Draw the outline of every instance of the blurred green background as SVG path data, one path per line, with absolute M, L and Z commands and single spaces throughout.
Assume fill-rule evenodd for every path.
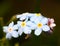
M 59 28 L 60 24 L 60 1 L 58 0 L 0 0 L 0 17 L 3 17 L 4 23 L 4 25 L 9 21 L 11 17 L 17 14 L 20 14 L 25 12 L 38 13 L 38 12 L 41 13 L 43 13 L 41 14 L 47 17 L 54 18 L 55 20 L 56 25 L 57 25 L 54 29 L 53 34 L 49 34 L 44 32 L 39 36 L 38 37 L 36 36 L 32 33 L 31 37 L 29 39 L 25 40 L 24 37 L 26 36 L 22 35 L 23 36 L 19 37 L 19 39 L 14 39 L 14 38 L 10 40 L 2 41 L 0 41 L 0 46 L 14 46 L 16 42 L 17 43 L 18 41 L 19 45 L 20 46 L 60 46 L 60 26 Z M 3 36 L 4 37 L 2 29 L 2 25 L 0 24 L 0 38 L 1 40 Z M 1 20 L 0 22 L 1 23 Z M 18 45 L 17 44 L 17 46 L 18 46 Z

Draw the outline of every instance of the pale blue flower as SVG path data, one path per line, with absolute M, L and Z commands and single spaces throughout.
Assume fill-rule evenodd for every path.
M 35 19 L 40 19 L 40 20 L 44 17 L 39 13 L 27 13 L 29 12 L 21 14 L 20 15 L 16 15 L 16 18 L 19 18 L 21 20 L 26 20 L 26 22 L 29 18 L 31 21 L 35 21 Z
M 35 21 L 40 20 L 44 17 L 39 13 L 35 13 L 30 17 L 30 21 L 34 22 Z
M 28 19 L 28 14 L 30 13 L 22 13 L 24 14 L 16 15 L 16 18 L 20 18 L 18 19 L 23 20 L 27 21 Z
M 44 18 L 40 20 L 36 20 L 35 18 L 34 24 L 31 26 L 35 26 L 35 30 L 34 34 L 38 36 L 43 32 L 41 31 L 45 31 L 45 32 L 50 30 L 49 26 L 47 25 L 48 21 L 48 19 L 44 17 Z
M 27 13 L 29 12 L 21 14 L 20 15 L 16 15 L 16 18 L 20 18 L 18 19 L 28 21 L 29 18 L 30 20 L 30 18 L 35 16 L 35 13 Z
M 17 38 L 18 36 L 18 32 L 16 30 L 18 29 L 17 25 L 14 25 L 14 22 L 12 22 L 8 25 L 10 26 L 5 26 L 4 25 L 3 30 L 6 34 L 6 38 L 10 38 L 9 39 L 12 37 Z
M 19 29 L 18 30 L 19 35 L 21 36 L 23 32 L 26 34 L 31 34 L 31 29 L 30 24 L 27 24 L 30 22 L 26 21 L 28 22 L 24 21 L 25 22 L 19 21 L 18 21 L 17 24 Z

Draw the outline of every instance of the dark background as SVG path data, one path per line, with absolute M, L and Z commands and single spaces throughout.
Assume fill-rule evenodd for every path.
M 19 38 L 22 40 L 18 40 L 15 39 L 14 41 L 14 39 L 9 41 L 10 45 L 9 43 L 10 46 L 14 46 L 15 40 L 17 41 L 18 43 L 19 41 L 20 46 L 60 46 L 60 0 L 0 0 L 0 17 L 3 17 L 5 25 L 7 23 L 13 15 L 20 14 L 25 12 L 38 13 L 43 13 L 41 14 L 47 17 L 54 18 L 55 20 L 56 25 L 57 25 L 54 29 L 53 34 L 47 34 L 43 32 L 39 37 L 38 35 L 38 37 L 33 34 L 32 34 L 31 38 L 30 38 L 26 40 L 23 39 L 25 38 L 21 39 L 23 38 Z M 0 35 L 1 36 L 2 36 L 1 32 Z M 6 40 L 6 42 L 7 42 L 7 41 Z M 10 43 L 11 42 L 13 43 Z

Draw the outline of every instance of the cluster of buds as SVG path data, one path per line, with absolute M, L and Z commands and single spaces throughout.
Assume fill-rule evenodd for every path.
M 54 23 L 54 19 L 52 18 L 48 18 L 41 15 L 43 14 L 39 13 L 22 13 L 24 14 L 20 14 L 16 15 L 17 20 L 18 19 L 16 24 L 15 25 L 13 21 L 7 26 L 3 26 L 3 30 L 6 34 L 6 38 L 7 38 L 11 39 L 12 37 L 17 38 L 23 34 L 23 33 L 26 34 L 31 34 L 33 30 L 35 32 L 33 33 L 37 36 L 38 36 L 43 32 L 41 31 L 48 32 L 52 32 L 54 26 L 55 28 L 56 24 Z

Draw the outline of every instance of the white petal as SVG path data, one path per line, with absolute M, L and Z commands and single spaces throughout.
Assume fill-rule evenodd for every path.
M 46 24 L 48 23 L 48 18 L 43 18 L 41 21 L 41 23 Z
M 25 16 L 22 15 L 20 19 L 21 20 L 27 19 L 25 18 L 28 16 L 24 15 Z
M 13 27 L 14 30 L 18 29 L 18 27 L 19 26 L 15 25 Z
M 49 27 L 55 27 L 57 25 L 53 23 L 49 25 L 51 26 Z
M 35 24 L 39 23 L 40 21 L 40 20 L 36 18 L 34 22 L 35 22 Z
M 22 14 L 24 17 L 24 15 L 28 15 L 30 13 L 27 12 Z
M 17 38 L 18 36 L 18 32 L 16 31 L 12 31 L 11 34 L 14 38 Z
M 9 27 L 13 27 L 14 23 L 15 22 L 11 22 L 9 25 Z
M 20 27 L 21 23 L 21 21 L 17 21 L 17 26 Z
M 19 18 L 23 15 L 16 15 L 16 18 Z
M 52 23 L 54 23 L 54 19 L 52 18 L 50 19 Z
M 39 19 L 35 16 L 33 17 L 31 17 L 30 20 L 35 23 L 37 23 L 35 24 L 39 23 Z
M 6 25 L 5 27 L 4 25 L 3 30 L 6 34 L 8 31 L 7 32 L 8 27 Z
M 12 37 L 10 33 L 7 33 L 6 36 L 7 39 L 11 39 L 11 37 Z
M 34 16 L 30 18 L 31 21 L 35 21 L 35 16 Z
M 30 29 L 27 27 L 24 28 L 24 33 L 27 34 L 31 34 L 31 29 Z
M 21 27 L 18 31 L 18 34 L 21 36 L 23 32 L 23 29 Z
M 37 37 L 38 36 L 42 33 L 42 29 L 36 29 L 34 33 Z
M 28 20 L 28 16 L 25 20 L 26 23 Z
M 35 16 L 35 14 L 31 13 L 29 13 L 28 16 L 29 18 Z
M 20 18 L 20 20 L 23 20 L 27 18 L 27 15 L 30 14 L 26 12 L 25 14 L 24 12 Z
M 17 24 L 21 24 L 21 21 L 17 21 Z
M 36 27 L 36 26 L 33 22 L 29 21 L 27 23 L 27 27 L 28 25 L 31 29 L 35 29 Z
M 28 21 L 26 22 L 28 26 L 32 25 L 34 23 L 30 21 Z
M 45 25 L 42 27 L 43 31 L 49 31 L 50 30 L 49 26 Z
M 39 19 L 40 22 L 43 18 L 43 16 L 36 17 Z
M 31 31 L 32 30 L 36 29 L 37 26 L 35 25 L 31 25 L 33 26 L 30 26 Z

